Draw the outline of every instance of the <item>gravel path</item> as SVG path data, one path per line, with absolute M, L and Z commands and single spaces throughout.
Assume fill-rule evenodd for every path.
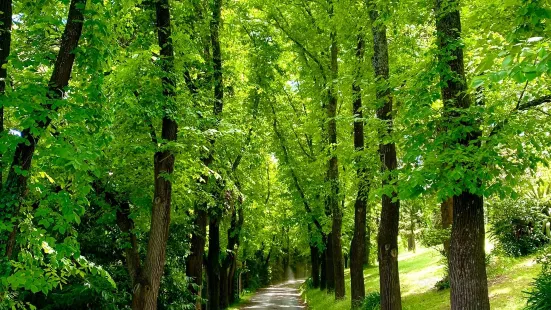
M 291 310 L 298 309 L 308 309 L 301 300 L 300 295 L 299 286 L 305 281 L 301 280 L 292 280 L 281 284 L 274 285 L 264 289 L 261 289 L 255 296 L 251 298 L 250 303 L 241 307 L 241 309 L 287 309 Z

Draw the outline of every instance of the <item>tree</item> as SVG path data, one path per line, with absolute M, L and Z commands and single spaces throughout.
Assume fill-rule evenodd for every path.
M 395 188 L 396 184 L 396 179 L 397 160 L 395 143 L 391 141 L 393 116 L 392 103 L 392 97 L 388 85 L 389 73 L 388 50 L 388 43 L 386 35 L 386 26 L 379 18 L 379 14 L 376 7 L 370 7 L 370 17 L 372 24 L 374 54 L 373 59 L 373 66 L 378 84 L 376 98 L 380 102 L 377 111 L 377 116 L 383 123 L 379 152 L 383 177 L 382 183 L 383 189 L 381 217 L 378 236 L 378 250 L 381 296 L 381 309 L 401 309 L 400 280 L 399 281 L 398 259 L 399 209 L 400 205 Z M 368 6 L 373 4 L 368 2 Z
M 13 158 L 6 181 L 2 189 L 2 197 L 0 201 L 4 208 L 4 220 L 10 221 L 13 226 L 12 232 L 7 238 L 6 253 L 10 257 L 13 250 L 18 223 L 17 218 L 23 199 L 27 192 L 27 184 L 29 177 L 32 160 L 34 154 L 42 132 L 46 131 L 52 121 L 49 112 L 55 112 L 59 106 L 53 103 L 58 100 L 62 100 L 69 82 L 75 59 L 75 50 L 78 45 L 82 32 L 84 17 L 84 9 L 87 0 L 72 0 L 69 7 L 69 11 L 59 50 L 51 77 L 48 84 L 47 101 L 42 104 L 44 111 L 36 111 L 32 117 L 35 121 L 33 125 L 24 129 L 21 133 L 22 139 L 17 144 Z M 5 40 L 3 42 L 7 47 L 9 42 Z M 6 10 L 4 15 L 12 11 Z
M 462 189 L 461 193 L 453 196 L 453 219 L 449 261 L 452 309 L 489 309 L 489 304 L 484 247 L 485 241 L 483 197 L 478 193 L 473 193 L 467 189 Z M 467 93 L 463 49 L 460 43 L 461 37 L 461 24 L 458 1 L 449 1 L 437 0 L 435 10 L 439 52 L 439 60 L 444 70 L 440 75 L 444 105 L 453 126 L 461 127 L 465 134 L 450 143 L 467 147 L 471 145 L 475 147 L 480 145 L 479 139 L 480 133 L 472 119 L 461 121 L 463 112 L 471 106 L 471 100 Z
M 156 151 L 154 158 L 154 192 L 153 205 L 151 213 L 151 225 L 146 257 L 143 269 L 137 272 L 141 277 L 133 289 L 132 309 L 156 309 L 160 283 L 164 271 L 166 250 L 167 243 L 169 236 L 170 217 L 171 213 L 172 185 L 170 177 L 174 170 L 175 156 L 166 144 L 177 140 L 177 124 L 173 117 L 167 113 L 175 96 L 175 79 L 173 75 L 174 65 L 174 53 L 172 39 L 170 8 L 168 0 L 162 0 L 155 3 L 157 34 L 161 58 L 161 64 L 164 74 L 162 78 L 163 94 L 165 98 L 165 103 L 162 121 L 161 143 L 162 149 Z
M 354 216 L 354 235 L 352 239 L 350 261 L 351 287 L 351 292 L 352 308 L 358 308 L 365 297 L 365 289 L 363 273 L 363 265 L 366 255 L 366 247 L 369 243 L 366 245 L 367 210 L 368 198 L 368 185 L 366 171 L 361 162 L 362 158 L 360 154 L 357 159 L 360 167 L 357 168 L 358 187 L 358 191 L 354 206 L 355 211 Z M 362 95 L 361 88 L 358 81 L 360 74 L 358 73 L 357 79 L 353 85 L 353 93 L 355 97 L 353 102 L 354 124 L 354 146 L 357 152 L 361 153 L 364 149 L 364 126 L 362 106 Z M 358 67 L 360 68 L 363 61 L 365 44 L 362 34 L 360 34 L 358 40 L 356 52 L 358 60 Z

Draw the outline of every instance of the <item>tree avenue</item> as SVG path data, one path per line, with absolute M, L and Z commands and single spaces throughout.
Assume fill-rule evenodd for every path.
M 280 307 L 322 309 L 551 309 L 551 188 L 550 151 L 551 4 L 546 0 L 474 1 L 290 0 L 120 0 L 0 0 L 0 309 L 235 309 Z

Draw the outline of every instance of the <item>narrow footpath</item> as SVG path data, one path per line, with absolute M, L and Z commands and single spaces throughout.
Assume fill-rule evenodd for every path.
M 251 299 L 249 303 L 241 307 L 241 309 L 287 309 L 291 310 L 298 309 L 307 309 L 306 305 L 301 300 L 299 287 L 305 281 L 301 280 L 291 280 L 286 282 L 266 288 L 262 289 L 253 297 Z

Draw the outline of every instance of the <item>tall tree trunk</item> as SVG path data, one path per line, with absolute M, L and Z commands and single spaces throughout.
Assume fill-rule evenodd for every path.
M 149 238 L 146 257 L 143 270 L 143 279 L 134 288 L 132 309 L 156 309 L 160 284 L 166 260 L 166 250 L 169 233 L 172 191 L 172 186 L 169 175 L 173 174 L 175 158 L 174 154 L 169 150 L 158 150 L 154 156 L 154 196 L 151 214 L 151 220 Z M 171 22 L 169 0 L 159 0 L 155 2 L 158 43 L 160 48 L 161 66 L 164 73 L 162 78 L 163 92 L 165 99 L 161 136 L 163 143 L 177 140 L 177 124 L 167 112 L 173 105 L 176 84 L 174 76 L 174 53 L 171 35 Z
M 0 204 L 5 206 L 3 217 L 15 221 L 14 227 L 7 238 L 6 253 L 10 256 L 15 245 L 16 228 L 18 224 L 14 217 L 18 212 L 23 199 L 27 191 L 27 182 L 30 175 L 30 169 L 34 152 L 41 136 L 35 132 L 41 132 L 46 130 L 51 122 L 48 112 L 58 110 L 53 104 L 53 100 L 59 100 L 63 98 L 64 90 L 68 86 L 75 58 L 74 51 L 77 47 L 81 36 L 84 18 L 83 12 L 87 0 L 71 0 L 66 26 L 62 36 L 59 50 L 51 77 L 48 84 L 47 102 L 43 104 L 44 111 L 37 112 L 35 126 L 23 129 L 21 136 L 24 140 L 17 144 L 14 156 L 10 167 L 5 185 L 2 189 Z M 6 20 L 10 18 L 10 22 L 3 21 L 3 27 L 11 26 L 11 1 L 2 1 L 5 10 L 2 18 Z M 9 40 L 2 40 L 2 50 L 10 44 Z M 1 80 L 5 92 L 5 78 Z M 4 67 L 1 73 L 7 75 Z M 8 50 L 2 51 L 7 56 Z
M 483 197 L 472 193 L 465 189 L 462 193 L 453 197 L 453 219 L 449 259 L 449 265 L 451 292 L 451 303 L 452 309 L 489 309 L 489 303 L 484 245 L 485 239 Z M 437 0 L 435 9 L 437 37 L 440 51 L 439 55 L 440 65 L 443 69 L 441 73 L 442 96 L 445 113 L 451 119 L 446 122 L 454 126 L 476 127 L 473 121 L 459 121 L 463 110 L 469 108 L 472 103 L 467 91 L 463 51 L 461 40 L 461 24 L 458 0 Z M 465 147 L 471 144 L 478 146 L 479 131 L 475 130 L 451 143 Z
M 325 248 L 320 254 L 320 260 L 321 258 L 320 267 L 320 290 L 323 290 L 328 289 L 327 280 L 327 261 L 326 256 L 327 248 Z
M 221 210 L 216 210 L 209 215 L 209 247 L 207 272 L 209 285 L 208 290 L 209 294 L 208 299 L 208 310 L 215 310 L 220 308 L 220 224 Z M 214 100 L 213 113 L 216 117 L 216 126 L 218 126 L 223 108 L 224 88 L 222 70 L 222 59 L 219 35 L 221 23 L 222 0 L 214 0 L 213 5 L 211 28 L 211 42 L 213 54 L 213 71 L 214 93 Z M 219 196 L 224 198 L 224 195 Z
M 220 305 L 223 310 L 229 306 L 230 298 L 229 294 L 231 290 L 230 288 L 233 281 L 233 273 L 231 269 L 236 263 L 241 228 L 243 224 L 243 213 L 241 207 L 237 207 L 240 209 L 233 208 L 231 218 L 230 226 L 227 232 L 227 238 L 228 242 L 226 251 L 227 255 L 222 263 L 220 282 Z
M 328 199 L 329 207 L 332 213 L 332 227 L 331 238 L 333 267 L 335 290 L 335 299 L 343 299 L 345 295 L 345 286 L 343 256 L 341 239 L 342 235 L 342 210 L 339 203 L 339 170 L 338 159 L 336 154 L 337 136 L 336 115 L 337 117 L 337 90 L 338 68 L 338 47 L 336 30 L 332 30 L 330 35 L 331 39 L 331 84 L 328 88 L 328 103 L 326 107 L 327 111 L 328 126 L 327 129 L 330 157 L 328 163 L 327 177 L 330 187 L 330 191 Z M 330 0 L 330 15 L 333 19 L 334 9 L 334 2 Z
M 219 221 L 217 217 L 211 217 L 209 221 L 209 240 L 207 266 L 208 284 L 208 310 L 216 310 L 220 308 L 220 232 Z
M 320 283 L 319 256 L 319 250 L 317 246 L 315 245 L 310 245 L 311 263 L 311 276 L 314 288 L 318 288 L 320 287 Z
M 333 252 L 333 242 L 332 233 L 328 233 L 326 240 L 326 250 L 324 251 L 325 257 L 325 265 L 326 271 L 325 275 L 326 283 L 326 288 L 328 292 L 334 291 L 335 287 L 335 281 L 334 276 L 335 274 L 334 269 L 335 267 L 333 257 L 334 259 Z
M 353 309 L 360 307 L 362 302 L 365 297 L 365 289 L 363 271 L 363 265 L 366 255 L 366 220 L 367 198 L 367 184 L 365 167 L 357 167 L 358 187 L 358 191 L 354 207 L 355 211 L 354 218 L 354 234 L 352 239 L 350 252 L 351 300 Z M 361 89 L 359 83 L 360 79 L 361 69 L 358 69 L 357 76 L 352 88 L 354 99 L 353 104 L 354 126 L 354 145 L 356 152 L 361 153 L 364 149 L 364 126 L 362 108 L 362 98 Z M 363 62 L 364 46 L 364 38 L 360 35 L 356 52 L 359 68 Z M 361 164 L 361 155 L 355 159 Z
M 194 220 L 194 231 L 191 240 L 191 252 L 186 261 L 186 276 L 192 279 L 193 283 L 190 283 L 188 287 L 189 291 L 196 297 L 195 304 L 196 310 L 201 310 L 201 301 L 203 282 L 203 272 L 204 250 L 206 239 L 206 230 L 208 218 L 206 210 L 206 206 L 195 207 L 196 212 Z
M 381 218 L 378 237 L 378 249 L 380 280 L 381 310 L 398 310 L 402 308 L 401 302 L 398 259 L 399 208 L 400 204 L 394 188 L 391 195 L 383 195 L 382 199 Z M 378 13 L 375 8 L 371 6 L 370 15 L 372 23 L 373 43 L 374 49 L 373 66 L 378 83 L 376 96 L 380 106 L 377 110 L 377 117 L 384 123 L 385 128 L 382 134 L 382 139 L 392 135 L 393 120 L 392 109 L 392 99 L 388 85 L 389 74 L 388 51 L 388 44 L 386 34 L 386 26 L 378 21 Z M 394 174 L 397 166 L 396 148 L 394 142 L 381 142 L 379 146 L 379 152 L 381 163 L 381 169 L 384 175 L 382 182 L 383 187 L 391 186 L 395 187 L 396 178 Z
M 238 218 L 235 227 L 237 228 L 233 230 L 231 238 L 234 240 L 231 242 L 235 245 L 227 248 L 233 248 L 233 252 L 230 258 L 230 266 L 228 272 L 228 280 L 229 304 L 231 304 L 237 300 L 239 296 L 237 287 L 235 284 L 237 265 L 238 255 L 240 243 L 240 237 L 241 231 L 244 221 L 244 214 L 242 205 L 241 198 L 238 198 L 238 209 L 237 216 Z M 228 236 L 229 241 L 230 240 L 230 236 Z
M 451 227 L 453 220 L 453 197 L 449 197 L 449 198 L 442 202 L 441 205 L 441 213 L 442 229 L 447 229 Z M 449 259 L 450 241 L 450 240 L 447 236 L 443 241 L 443 246 L 444 256 Z
M 12 16 L 12 0 L 0 0 L 0 22 L 2 23 L 0 26 L 0 99 L 3 101 L 0 101 L 0 139 L 3 138 L 4 130 L 4 106 L 5 94 L 7 79 L 7 64 L 11 49 L 11 38 Z M 0 191 L 1 193 L 3 182 L 3 172 L 4 166 L 1 160 L 3 155 L 0 152 Z

